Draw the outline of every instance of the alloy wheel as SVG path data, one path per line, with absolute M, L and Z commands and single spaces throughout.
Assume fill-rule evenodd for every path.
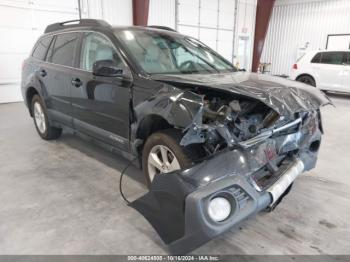
M 34 105 L 34 117 L 36 125 L 40 133 L 43 134 L 46 132 L 46 124 L 45 115 L 42 107 L 40 103 L 39 102 L 35 102 Z
M 148 156 L 148 172 L 151 183 L 155 176 L 159 174 L 173 172 L 173 171 L 181 169 L 178 159 L 177 159 L 172 151 L 167 147 L 163 145 L 155 145 L 151 150 Z

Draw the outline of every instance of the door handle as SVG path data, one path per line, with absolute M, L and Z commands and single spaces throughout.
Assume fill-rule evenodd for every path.
M 43 77 L 45 77 L 47 74 L 46 70 L 42 69 L 41 71 L 40 69 L 40 75 Z
M 78 78 L 74 78 L 73 80 L 72 78 L 71 84 L 76 87 L 78 88 L 79 87 L 83 84 L 81 80 Z

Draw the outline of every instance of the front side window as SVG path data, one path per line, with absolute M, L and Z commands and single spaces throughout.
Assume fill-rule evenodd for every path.
M 76 33 L 63 33 L 65 34 L 61 34 L 57 35 L 52 45 L 51 46 L 46 59 L 47 61 L 52 63 L 57 64 L 73 67 L 74 64 L 75 50 L 79 35 Z
M 52 36 L 47 36 L 49 37 L 45 37 L 40 40 L 39 41 L 32 54 L 32 58 L 33 57 L 40 60 L 44 60 L 48 49 L 52 39 Z
M 146 72 L 150 74 L 180 74 L 203 73 L 210 73 L 229 72 L 236 71 L 232 64 L 227 61 L 208 47 L 193 38 L 178 36 L 175 34 L 170 34 L 156 31 L 134 30 L 117 31 L 115 35 L 119 37 L 125 47 L 138 65 Z
M 344 52 L 323 52 L 321 58 L 321 62 L 319 63 L 325 64 L 342 65 L 345 61 L 345 57 L 346 53 Z
M 105 60 L 109 60 L 113 61 L 117 68 L 121 68 L 125 67 L 123 62 L 113 45 L 107 38 L 100 34 L 94 33 L 85 33 L 83 43 L 80 59 L 80 68 L 88 71 L 92 71 L 94 63 L 98 61 Z

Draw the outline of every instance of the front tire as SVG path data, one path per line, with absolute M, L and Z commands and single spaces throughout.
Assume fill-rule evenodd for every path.
M 48 118 L 47 111 L 42 100 L 39 95 L 34 95 L 32 100 L 31 103 L 31 108 L 36 129 L 41 138 L 45 140 L 49 140 L 56 139 L 61 136 L 62 130 L 62 129 L 51 126 Z
M 182 134 L 180 130 L 174 129 L 169 129 L 165 130 L 162 130 L 151 135 L 147 140 L 144 146 L 142 154 L 142 163 L 144 175 L 148 186 L 150 186 L 155 176 L 164 173 L 174 172 L 173 171 L 190 167 L 194 162 L 196 160 L 203 156 L 203 149 L 198 145 L 180 146 L 180 142 L 182 138 Z

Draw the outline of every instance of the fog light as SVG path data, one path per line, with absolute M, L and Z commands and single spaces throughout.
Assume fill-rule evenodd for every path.
M 231 212 L 231 205 L 227 198 L 221 197 L 217 197 L 210 200 L 208 207 L 208 214 L 211 219 L 217 222 L 220 222 L 225 220 L 226 219 L 227 219 Z

